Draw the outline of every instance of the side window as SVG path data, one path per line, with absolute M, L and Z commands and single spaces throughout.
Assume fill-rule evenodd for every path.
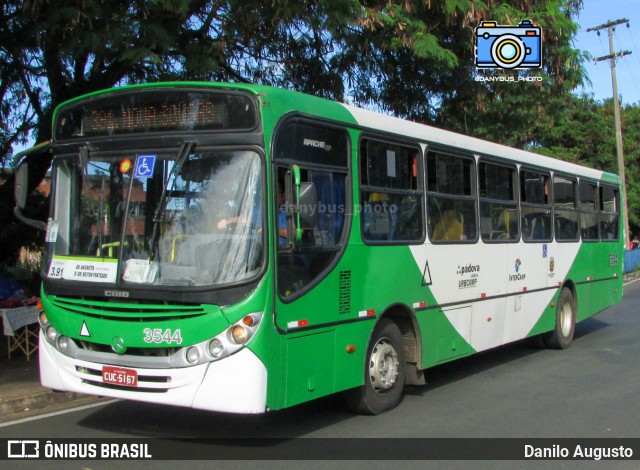
M 578 186 L 579 190 L 580 214 L 580 228 L 582 239 L 588 241 L 597 241 L 599 238 L 598 228 L 597 199 L 597 184 L 581 180 Z
M 276 204 L 276 226 L 274 234 L 277 239 L 277 274 L 278 290 L 281 296 L 295 298 L 316 284 L 339 255 L 345 242 L 347 219 L 348 160 L 349 154 L 348 135 L 345 130 L 299 120 L 293 120 L 278 129 L 275 141 L 276 180 L 273 184 Z M 300 213 L 304 210 L 314 212 L 313 217 L 301 217 L 302 241 L 298 244 L 289 244 L 287 237 L 288 230 L 296 231 L 297 216 L 292 210 L 293 200 L 292 165 L 297 165 L 300 169 L 301 183 L 310 183 L 315 191 L 314 203 L 300 207 Z
M 554 175 L 553 182 L 554 216 L 555 238 L 559 241 L 577 241 L 579 237 L 578 213 L 576 199 L 576 181 L 563 176 Z
M 418 180 L 418 163 L 419 153 L 417 149 L 390 143 L 367 139 L 363 139 L 360 145 L 362 229 L 363 239 L 368 242 L 382 242 L 403 243 L 418 242 L 424 240 L 423 199 Z
M 449 155 L 437 152 L 428 152 L 426 165 L 428 200 L 427 215 L 427 222 L 429 238 L 435 242 L 472 242 L 477 240 L 477 218 L 475 198 L 475 167 L 473 158 Z
M 603 185 L 600 187 L 599 210 L 599 214 L 598 214 L 601 237 L 603 241 L 618 241 L 619 237 L 619 198 L 618 191 L 616 188 Z
M 518 210 L 516 184 L 516 168 L 480 161 L 478 175 L 479 183 L 480 211 L 480 224 L 483 241 L 494 241 L 498 242 L 509 241 L 517 241 L 519 237 Z
M 550 178 L 549 174 L 531 170 L 521 169 L 520 174 L 521 218 L 521 228 L 524 241 L 529 242 L 547 242 L 552 240 L 551 209 L 549 195 L 549 182 Z

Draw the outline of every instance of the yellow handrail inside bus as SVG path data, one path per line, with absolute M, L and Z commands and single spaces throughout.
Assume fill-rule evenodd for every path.
M 190 235 L 186 235 L 182 234 L 183 235 L 177 235 L 173 237 L 172 242 L 171 250 L 170 261 L 173 262 L 175 258 L 177 242 L 179 241 L 183 241 L 188 238 L 190 237 Z

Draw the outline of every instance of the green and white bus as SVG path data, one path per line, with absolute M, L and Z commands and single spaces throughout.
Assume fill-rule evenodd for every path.
M 620 186 L 616 175 L 290 91 L 254 85 L 180 82 L 123 87 L 90 94 L 63 103 L 54 112 L 52 141 L 17 155 L 16 216 L 34 226 L 45 226 L 24 216 L 29 163 L 46 153 L 53 157 L 50 219 L 46 225 L 46 254 L 42 276 L 39 357 L 42 384 L 51 389 L 226 412 L 257 413 L 280 409 L 342 391 L 354 410 L 375 415 L 396 406 L 405 384 L 424 384 L 424 369 L 524 338 L 540 337 L 547 346 L 562 349 L 571 343 L 576 323 L 622 300 L 622 242 L 620 231 Z

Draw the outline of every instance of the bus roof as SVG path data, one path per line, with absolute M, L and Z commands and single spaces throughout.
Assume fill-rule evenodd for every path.
M 586 167 L 539 154 L 518 149 L 453 132 L 385 115 L 349 105 L 344 105 L 352 114 L 358 123 L 363 127 L 409 137 L 427 143 L 432 143 L 454 148 L 459 148 L 475 154 L 496 157 L 532 166 L 545 168 L 574 175 L 617 183 L 620 179 L 617 175 Z
M 350 105 L 332 101 L 298 92 L 269 86 L 237 83 L 197 82 L 159 82 L 133 85 L 94 92 L 61 103 L 56 109 L 54 115 L 63 107 L 81 100 L 114 92 L 159 87 L 205 87 L 242 90 L 257 94 L 280 98 L 291 111 L 298 111 L 312 115 L 321 115 L 317 109 L 321 109 L 325 112 L 334 107 L 330 117 L 351 125 L 345 115 L 349 115 L 360 127 L 379 132 L 412 138 L 426 144 L 431 143 L 464 150 L 476 154 L 494 157 L 533 166 L 598 180 L 604 180 L 616 184 L 620 181 L 618 175 L 601 171 L 539 154 L 518 149 L 434 127 L 405 120 Z

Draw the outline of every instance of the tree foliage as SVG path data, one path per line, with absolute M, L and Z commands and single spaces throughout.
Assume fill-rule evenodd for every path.
M 485 126 L 476 123 L 493 101 L 499 108 L 510 95 L 536 96 L 540 88 L 571 88 L 582 81 L 580 64 L 583 56 L 570 45 L 577 27 L 572 19 L 582 3 L 578 0 L 518 0 L 513 2 L 457 0 L 411 2 L 383 0 L 242 1 L 170 0 L 125 1 L 121 0 L 9 0 L 0 7 L 0 64 L 3 132 L 2 155 L 6 155 L 11 145 L 30 135 L 40 141 L 48 138 L 52 107 L 64 100 L 80 94 L 121 84 L 174 79 L 240 81 L 269 84 L 381 109 L 403 117 L 455 127 L 464 122 L 467 130 L 483 134 Z M 513 25 L 526 17 L 542 27 L 544 47 L 544 86 L 487 86 L 474 81 L 473 50 L 474 27 L 487 18 Z
M 564 101 L 564 105 L 549 126 L 544 129 L 538 136 L 534 151 L 608 172 L 619 173 L 618 169 L 613 104 L 613 99 L 598 101 L 588 94 L 580 96 L 569 96 Z M 621 112 L 628 214 L 633 233 L 637 234 L 640 229 L 640 103 L 622 106 Z
M 5 0 L 0 7 L 0 161 L 8 165 L 13 146 L 30 140 L 41 141 L 50 139 L 53 108 L 64 100 L 89 92 L 124 84 L 175 79 L 264 83 L 373 108 L 403 117 L 518 146 L 532 145 L 540 128 L 548 125 L 562 108 L 562 99 L 582 78 L 582 54 L 571 46 L 577 27 L 573 20 L 582 0 L 452 0 L 411 2 L 407 0 L 127 0 Z M 534 71 L 544 82 L 490 83 L 476 81 L 477 72 L 473 63 L 475 27 L 486 18 L 504 24 L 517 24 L 524 19 L 531 19 L 542 28 L 544 49 L 542 69 Z M 12 223 L 13 179 L 0 186 L 0 227 Z M 50 163 L 42 160 L 30 167 L 32 187 L 43 177 Z M 5 238 L 0 245 L 0 262 L 14 248 Z

